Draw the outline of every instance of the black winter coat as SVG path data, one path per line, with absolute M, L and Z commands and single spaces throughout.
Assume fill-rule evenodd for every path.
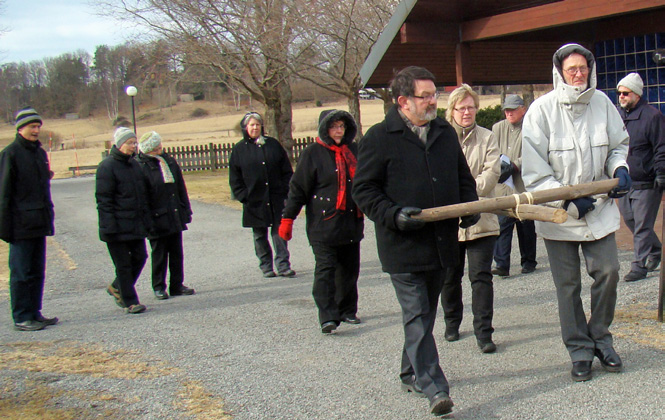
M 628 154 L 626 160 L 628 164 L 630 176 L 637 188 L 642 187 L 653 186 L 657 173 L 665 174 L 665 116 L 658 110 L 647 103 L 642 97 L 634 109 L 627 112 L 622 108 L 618 107 L 619 112 L 623 120 L 630 137 Z
M 50 236 L 54 235 L 54 210 L 50 190 L 50 175 L 48 158 L 39 141 L 29 141 L 17 133 L 15 140 L 0 152 L 0 239 L 6 242 Z
M 352 181 L 348 178 L 346 193 L 346 210 L 336 210 L 336 203 L 339 190 L 334 152 L 315 142 L 307 146 L 301 154 L 294 174 L 290 183 L 288 199 L 283 214 L 284 218 L 295 219 L 303 206 L 306 206 L 306 228 L 309 242 L 322 242 L 328 245 L 340 245 L 358 242 L 363 238 L 364 220 L 351 196 Z M 319 130 L 319 137 L 328 144 L 333 144 L 334 140 L 329 137 L 325 128 L 328 120 L 334 121 L 342 117 L 347 128 L 341 144 L 347 144 L 353 155 L 357 157 L 357 145 L 354 141 L 357 126 L 349 114 L 343 111 L 337 111 L 327 115 L 325 120 L 319 125 L 325 127 Z
M 438 117 L 431 122 L 426 145 L 406 126 L 394 105 L 388 112 L 384 121 L 370 128 L 359 144 L 358 164 L 353 189 L 353 197 L 360 208 L 375 224 L 378 251 L 384 272 L 392 273 L 405 273 L 434 270 L 457 265 L 459 261 L 458 232 L 459 218 L 428 223 L 424 228 L 413 231 L 398 231 L 395 222 L 396 215 L 402 207 L 411 206 L 423 209 L 477 200 L 476 186 L 457 138 L 456 132 L 449 123 Z
M 136 157 L 143 172 L 147 194 L 147 201 L 153 228 L 147 233 L 150 240 L 188 230 L 186 225 L 192 221 L 192 211 L 181 169 L 175 159 L 166 153 L 160 155 L 166 161 L 174 179 L 174 183 L 165 183 L 162 173 L 160 163 L 157 159 L 149 155 L 141 153 Z
M 251 139 L 245 134 L 243 139 L 234 146 L 229 161 L 229 181 L 232 193 L 236 199 L 243 204 L 243 216 L 242 223 L 243 227 L 262 227 L 279 226 L 284 203 L 287 197 L 289 185 L 293 170 L 285 150 L 275 138 L 265 137 L 265 145 L 258 145 L 255 139 Z
M 105 242 L 117 242 L 141 239 L 146 237 L 151 225 L 146 198 L 146 191 L 141 168 L 138 162 L 132 156 L 124 154 L 113 145 L 109 155 L 99 165 L 96 175 L 96 190 L 95 194 L 99 218 L 99 231 L 100 239 Z

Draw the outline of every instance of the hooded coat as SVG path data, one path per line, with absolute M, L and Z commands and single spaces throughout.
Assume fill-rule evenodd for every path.
M 243 204 L 242 226 L 250 228 L 262 228 L 274 226 L 279 226 L 293 170 L 286 151 L 278 141 L 271 137 L 263 137 L 263 128 L 261 137 L 266 141 L 262 144 L 248 135 L 246 127 L 242 127 L 243 139 L 234 146 L 229 161 L 229 182 L 233 196 Z
M 17 133 L 15 140 L 0 152 L 0 239 L 10 243 L 17 240 L 30 239 L 54 235 L 54 207 L 51 199 L 49 163 L 46 152 L 42 149 L 39 141 L 30 141 Z
M 553 79 L 554 89 L 534 102 L 525 115 L 522 132 L 522 177 L 527 191 L 536 191 L 613 178 L 616 168 L 627 167 L 626 160 L 629 136 L 615 106 L 605 94 L 596 90 L 596 68 L 593 56 L 588 50 L 576 44 L 569 44 L 562 47 L 554 54 Z M 620 224 L 620 215 L 616 203 L 605 194 L 595 196 L 595 208 L 580 219 L 570 217 L 562 225 L 536 221 L 536 232 L 545 239 L 572 241 L 591 241 L 600 239 L 617 230 Z M 586 57 L 589 69 L 588 86 L 584 88 L 566 84 L 562 74 L 562 60 L 574 51 Z M 559 200 L 548 205 L 561 208 L 565 202 Z
M 353 188 L 353 197 L 359 207 L 375 224 L 378 251 L 383 270 L 388 273 L 407 273 L 437 270 L 447 267 L 456 267 L 459 263 L 458 218 L 429 223 L 423 228 L 411 231 L 399 231 L 394 219 L 402 207 L 411 206 L 423 209 L 478 200 L 476 185 L 458 141 L 456 132 L 448 122 L 440 118 L 431 121 L 426 143 L 420 140 L 407 126 L 394 105 L 388 112 L 384 121 L 372 126 L 359 143 L 358 162 Z
M 334 151 L 330 150 L 315 141 L 306 147 L 301 154 L 294 174 L 291 180 L 287 202 L 283 214 L 284 218 L 295 219 L 303 207 L 306 206 L 306 231 L 310 242 L 321 242 L 333 246 L 359 242 L 363 237 L 364 221 L 351 195 L 352 179 L 347 177 L 346 192 L 346 210 L 336 209 L 337 198 L 340 192 Z M 340 145 L 346 145 L 354 156 L 357 156 L 357 145 L 354 141 L 357 131 L 357 126 L 352 116 L 347 111 L 335 110 L 325 115 L 320 121 L 318 130 L 319 138 L 328 145 L 335 145 L 334 141 L 328 134 L 328 123 L 340 120 L 344 122 L 346 129 Z

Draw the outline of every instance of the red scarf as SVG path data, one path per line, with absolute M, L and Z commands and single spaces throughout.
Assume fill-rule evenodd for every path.
M 335 161 L 338 174 L 338 192 L 337 196 L 336 209 L 341 210 L 346 210 L 347 173 L 350 179 L 353 180 L 355 173 L 357 162 L 356 158 L 346 144 L 338 145 L 334 144 L 330 145 L 317 137 L 316 139 L 317 143 L 330 150 L 335 153 Z

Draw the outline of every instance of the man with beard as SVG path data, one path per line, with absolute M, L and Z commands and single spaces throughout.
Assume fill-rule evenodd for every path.
M 401 70 L 391 82 L 392 95 L 396 103 L 388 112 L 384 121 L 370 128 L 359 144 L 358 160 L 352 195 L 357 205 L 375 224 L 378 251 L 383 271 L 389 273 L 402 311 L 405 340 L 402 355 L 401 378 L 403 390 L 429 398 L 431 413 L 438 416 L 452 412 L 453 403 L 449 396 L 449 385 L 441 368 L 433 332 L 439 296 L 444 280 L 452 276 L 459 259 L 459 251 L 457 239 L 459 219 L 448 219 L 428 224 L 412 216 L 419 214 L 421 209 L 477 200 L 476 186 L 452 125 L 437 116 L 437 94 L 434 75 L 424 68 L 412 66 Z M 462 224 L 466 228 L 478 221 L 477 214 L 463 217 Z
M 627 226 L 633 234 L 634 248 L 634 258 L 629 272 L 624 277 L 624 281 L 631 282 L 645 279 L 649 271 L 655 271 L 661 260 L 662 245 L 654 230 L 655 223 L 665 182 L 665 117 L 655 108 L 647 103 L 643 96 L 643 81 L 638 73 L 630 73 L 618 83 L 617 92 L 620 107 L 618 109 L 630 136 L 627 161 L 632 184 L 630 192 L 619 200 L 619 209 Z

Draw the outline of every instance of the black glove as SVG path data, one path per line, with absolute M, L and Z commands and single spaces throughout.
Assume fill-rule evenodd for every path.
M 665 173 L 657 173 L 656 180 L 655 178 L 656 187 L 660 188 L 661 190 L 665 190 Z
M 460 228 L 468 228 L 476 224 L 480 219 L 480 214 L 470 214 L 472 215 L 463 216 L 461 217 L 461 221 L 459 225 Z
M 501 164 L 501 173 L 498 182 L 500 183 L 504 183 L 513 173 L 513 166 L 510 162 L 502 161 Z
M 397 228 L 401 231 L 410 231 L 419 229 L 425 226 L 426 222 L 424 221 L 411 218 L 410 216 L 420 214 L 422 210 L 420 208 L 412 207 L 404 207 L 397 213 L 395 217 L 395 221 Z
M 614 178 L 618 178 L 619 182 L 617 186 L 612 189 L 607 195 L 611 198 L 619 198 L 627 194 L 630 188 L 632 183 L 628 170 L 624 167 L 620 167 L 616 169 L 614 174 Z
M 565 201 L 564 205 L 564 209 L 573 217 L 577 219 L 583 218 L 588 212 L 592 211 L 595 207 L 593 203 L 597 200 L 590 197 L 582 197 L 573 200 L 569 200 Z

